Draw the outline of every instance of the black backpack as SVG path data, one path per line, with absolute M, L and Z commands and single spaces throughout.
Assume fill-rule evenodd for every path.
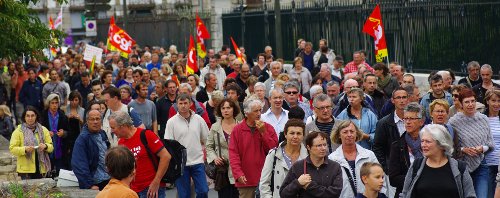
M 184 169 L 187 159 L 187 152 L 185 147 L 175 140 L 165 139 L 160 139 L 164 146 L 171 155 L 169 166 L 165 174 L 162 178 L 162 182 L 167 183 L 174 183 L 177 179 L 183 175 Z M 142 144 L 145 146 L 148 156 L 152 161 L 154 166 L 157 171 L 159 161 L 157 156 L 153 155 L 153 154 L 148 145 L 146 137 L 146 129 L 142 129 L 140 136 Z

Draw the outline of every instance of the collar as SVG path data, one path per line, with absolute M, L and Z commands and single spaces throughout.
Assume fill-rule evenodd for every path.
M 314 163 L 313 165 L 311 158 L 310 160 L 310 155 L 308 155 L 305 160 L 306 160 L 306 162 L 314 166 Z M 322 165 L 324 165 L 324 164 L 327 165 L 328 163 L 328 159 L 329 161 L 328 156 L 323 157 L 325 158 L 323 164 Z
M 398 116 L 395 110 L 394 113 L 394 123 L 399 123 L 397 122 L 402 121 L 402 122 L 404 121 L 400 118 Z

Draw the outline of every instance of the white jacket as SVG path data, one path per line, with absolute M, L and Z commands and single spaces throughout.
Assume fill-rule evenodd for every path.
M 356 177 L 357 192 L 353 194 L 352 188 L 347 175 L 344 168 L 350 171 L 351 170 L 349 165 L 345 158 L 343 153 L 343 149 L 342 145 L 339 147 L 332 153 L 328 157 L 329 159 L 338 163 L 339 163 L 342 168 L 343 188 L 340 197 L 356 197 L 357 193 L 363 193 L 365 190 L 365 188 L 360 177 L 360 170 L 362 165 L 366 162 L 374 162 L 379 163 L 375 155 L 372 151 L 366 149 L 357 144 L 356 143 L 356 148 L 358 153 L 355 160 L 355 170 L 354 170 Z M 383 193 L 388 197 L 394 197 L 395 190 L 391 188 L 389 193 L 387 187 L 389 183 L 388 177 L 386 174 L 384 177 L 384 185 L 382 189 L 381 188 L 381 193 Z M 353 174 L 351 171 L 351 177 Z
M 263 198 L 278 198 L 280 197 L 279 193 L 281 185 L 283 182 L 289 170 L 287 165 L 282 154 L 282 150 L 284 149 L 284 141 L 278 147 L 273 149 L 269 151 L 268 155 L 266 157 L 264 165 L 261 174 L 259 185 L 260 197 Z M 305 159 L 308 155 L 307 149 L 306 149 L 305 145 L 301 143 L 300 154 L 297 160 Z M 274 192 L 272 192 L 270 188 L 272 173 L 274 176 Z M 274 170 L 274 174 L 273 172 L 273 168 L 272 166 L 276 156 L 276 158 Z

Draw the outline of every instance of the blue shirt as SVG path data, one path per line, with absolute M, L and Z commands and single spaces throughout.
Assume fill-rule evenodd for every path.
M 93 140 L 95 141 L 98 146 L 99 154 L 98 152 L 99 158 L 98 165 L 93 177 L 95 181 L 95 184 L 97 184 L 110 179 L 110 177 L 107 172 L 105 167 L 105 158 L 107 147 L 100 134 L 96 133 L 91 135 Z
M 337 119 L 346 120 L 350 119 L 352 121 L 366 134 L 370 135 L 370 139 L 368 140 L 363 140 L 358 142 L 359 145 L 366 149 L 371 150 L 371 145 L 372 147 L 377 121 L 378 123 L 377 117 L 371 110 L 365 107 L 362 108 L 361 113 L 361 117 L 362 118 L 358 119 L 350 113 L 350 105 L 349 107 L 343 110 L 337 117 Z

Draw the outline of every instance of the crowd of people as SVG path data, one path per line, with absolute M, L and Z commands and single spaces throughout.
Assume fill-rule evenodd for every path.
M 227 45 L 218 52 L 209 48 L 206 58 L 198 60 L 199 72 L 192 74 L 186 73 L 186 57 L 173 46 L 166 50 L 160 47 L 134 46 L 127 59 L 112 51 L 91 71 L 83 60 L 83 44 L 70 48 L 50 61 L 33 58 L 14 60 L 2 59 L 0 73 L 0 134 L 10 141 L 10 152 L 17 157 L 17 172 L 22 179 L 57 178 L 61 169 L 72 170 L 78 179 L 79 188 L 100 190 L 98 197 L 166 197 L 166 190 L 176 187 L 178 197 L 208 197 L 207 171 L 211 167 L 222 173 L 213 178 L 219 197 L 266 198 L 279 197 L 492 197 L 500 194 L 500 188 L 496 188 L 500 151 L 500 86 L 492 81 L 492 66 L 472 61 L 467 65 L 468 75 L 456 83 L 453 71 L 446 70 L 431 72 L 428 78 L 431 90 L 420 90 L 413 75 L 396 62 L 370 64 L 363 50 L 352 53 L 352 61 L 347 63 L 329 47 L 326 39 L 319 40 L 318 51 L 313 51 L 313 43 L 299 39 L 291 67 L 285 67 L 285 61 L 275 56 L 270 45 L 254 58 L 245 55 L 245 47 L 239 47 L 244 57 L 238 58 Z M 176 140 L 186 148 L 187 157 L 182 176 L 172 183 L 161 182 L 173 158 L 161 139 Z

